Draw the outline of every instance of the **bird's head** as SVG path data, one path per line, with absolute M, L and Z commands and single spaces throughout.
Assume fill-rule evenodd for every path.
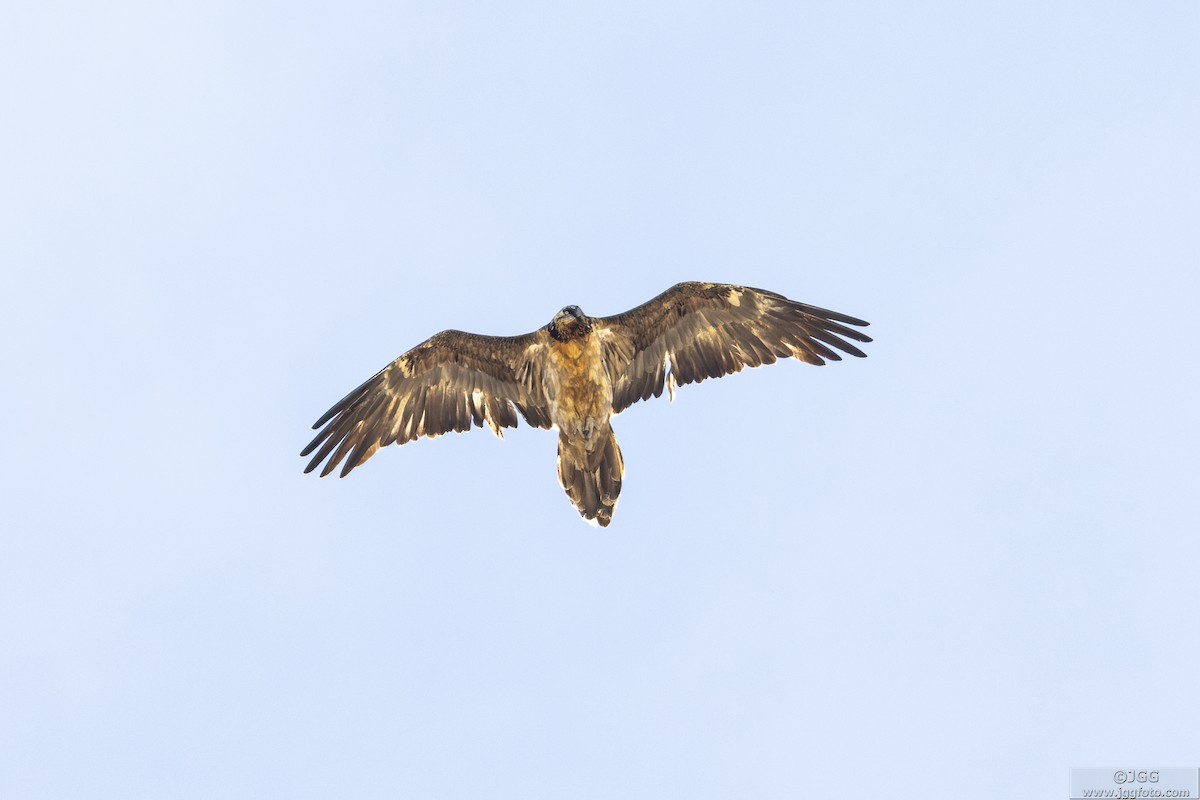
M 549 332 L 556 340 L 565 341 L 585 335 L 591 331 L 592 327 L 591 321 L 576 305 L 568 305 L 559 311 L 549 324 Z

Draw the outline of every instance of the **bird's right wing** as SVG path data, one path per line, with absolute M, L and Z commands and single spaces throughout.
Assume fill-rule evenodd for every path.
M 507 337 L 485 336 L 450 330 L 438 334 L 404 354 L 338 402 L 312 426 L 321 430 L 301 453 L 304 457 L 316 451 L 304 472 L 311 472 L 325 461 L 321 476 L 331 473 L 344 459 L 342 478 L 384 446 L 487 425 L 500 437 L 500 428 L 517 426 L 517 410 L 532 427 L 549 428 L 551 423 L 541 382 L 547 335 L 544 329 L 523 336 Z

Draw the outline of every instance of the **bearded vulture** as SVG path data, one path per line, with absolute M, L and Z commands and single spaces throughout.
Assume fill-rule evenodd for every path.
M 624 465 L 610 419 L 637 401 L 661 396 L 665 388 L 672 399 L 675 386 L 716 378 L 791 356 L 814 366 L 842 358 L 837 351 L 862 358 L 866 355 L 846 339 L 867 343 L 872 338 L 848 326 L 867 326 L 864 320 L 794 301 L 770 291 L 724 284 L 685 281 L 622 315 L 592 318 L 572 304 L 560 310 L 546 326 L 524 336 L 498 337 L 446 330 L 411 349 L 335 404 L 312 427 L 321 430 L 300 454 L 312 455 L 305 474 L 322 465 L 321 477 L 341 466 L 342 478 L 384 446 L 487 425 L 502 439 L 501 429 L 518 425 L 517 411 L 530 426 L 558 430 L 558 477 L 571 502 L 585 519 L 604 527 L 610 523 L 621 488 Z

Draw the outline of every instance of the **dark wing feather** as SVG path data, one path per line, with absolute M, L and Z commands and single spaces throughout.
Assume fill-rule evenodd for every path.
M 490 337 L 450 330 L 438 334 L 404 354 L 338 402 L 312 426 L 321 430 L 301 453 L 304 457 L 316 451 L 304 472 L 310 472 L 326 461 L 320 475 L 326 476 L 344 460 L 341 477 L 386 445 L 407 443 L 421 436 L 433 437 L 452 431 L 460 432 L 487 424 L 499 436 L 501 428 L 517 426 L 517 410 L 531 426 L 549 428 L 551 424 L 542 386 L 540 363 L 547 336 L 544 330 L 517 337 Z
M 622 314 L 598 319 L 594 325 L 600 334 L 614 387 L 614 414 L 637 401 L 660 396 L 663 390 L 741 371 L 745 367 L 774 363 L 778 358 L 793 357 L 815 365 L 842 358 L 838 351 L 862 358 L 866 355 L 848 340 L 871 342 L 871 338 L 849 326 L 865 326 L 869 323 L 854 317 L 794 301 L 773 292 L 732 285 L 692 282 L 679 284 L 646 303 Z

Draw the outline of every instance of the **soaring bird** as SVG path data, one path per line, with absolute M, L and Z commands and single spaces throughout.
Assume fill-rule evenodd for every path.
M 571 502 L 586 521 L 609 525 L 621 490 L 624 464 L 610 419 L 637 401 L 661 396 L 665 388 L 673 400 L 675 387 L 731 374 L 789 357 L 815 365 L 842 358 L 838 351 L 861 358 L 866 355 L 847 339 L 866 344 L 871 338 L 850 326 L 867 326 L 864 320 L 792 300 L 770 291 L 728 284 L 685 282 L 620 315 L 592 318 L 573 305 L 565 306 L 544 327 L 523 336 L 500 337 L 445 330 L 409 350 L 335 404 L 312 426 L 320 431 L 300 454 L 313 455 L 304 472 L 311 472 L 324 462 L 321 477 L 341 466 L 342 478 L 384 446 L 488 425 L 499 438 L 502 428 L 518 426 L 517 411 L 530 426 L 558 430 L 558 477 Z

